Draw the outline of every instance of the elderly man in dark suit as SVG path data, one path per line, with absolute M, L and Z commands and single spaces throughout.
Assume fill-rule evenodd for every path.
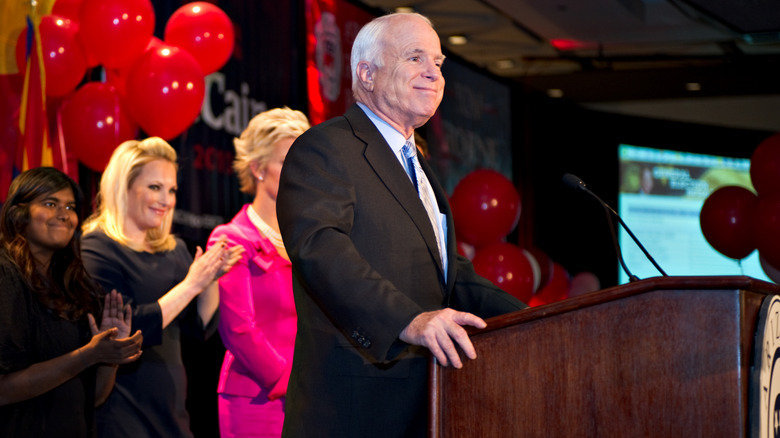
M 442 366 L 462 367 L 458 348 L 471 360 L 477 355 L 463 326 L 486 327 L 485 318 L 522 309 L 527 306 L 475 274 L 470 262 L 457 254 L 452 217 L 445 193 L 423 159 L 416 158 L 413 132 L 433 115 L 442 98 L 444 85 L 441 69 L 444 59 L 438 37 L 429 20 L 418 14 L 393 14 L 373 20 L 358 33 L 352 52 L 353 92 L 358 103 L 342 115 L 310 129 L 294 142 L 283 167 L 277 204 L 280 228 L 294 267 L 294 291 L 299 325 L 286 407 L 284 437 L 420 437 L 427 431 L 426 401 L 427 359 L 431 353 Z

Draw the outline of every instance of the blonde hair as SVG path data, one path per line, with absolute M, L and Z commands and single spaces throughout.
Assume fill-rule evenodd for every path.
M 286 107 L 269 110 L 258 114 L 251 119 L 248 125 L 238 138 L 234 138 L 235 156 L 233 167 L 238 177 L 241 191 L 250 195 L 255 195 L 256 189 L 256 181 L 252 173 L 251 166 L 253 162 L 257 163 L 258 169 L 265 168 L 273 152 L 274 145 L 281 140 L 289 138 L 296 138 L 310 127 L 307 117 L 302 112 Z
M 82 228 L 85 235 L 97 229 L 101 230 L 112 239 L 135 250 L 143 250 L 128 239 L 124 231 L 124 222 L 128 209 L 128 190 L 140 173 L 144 165 L 155 160 L 161 159 L 171 162 L 178 170 L 176 152 L 166 141 L 158 137 L 150 137 L 141 141 L 135 140 L 125 141 L 115 149 L 101 178 L 95 211 L 85 222 Z M 161 228 L 146 230 L 146 241 L 151 247 L 153 252 L 172 250 L 176 246 L 175 239 L 170 233 L 173 217 L 173 208 L 166 213 Z

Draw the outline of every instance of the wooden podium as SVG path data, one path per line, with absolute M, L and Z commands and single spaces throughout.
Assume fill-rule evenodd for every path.
M 760 305 L 767 295 L 780 293 L 777 285 L 742 276 L 738 277 L 656 277 L 489 319 L 487 329 L 469 331 L 479 358 L 466 362 L 461 370 L 441 367 L 432 361 L 430 371 L 430 438 L 470 437 L 745 437 L 748 433 L 748 402 L 754 338 Z

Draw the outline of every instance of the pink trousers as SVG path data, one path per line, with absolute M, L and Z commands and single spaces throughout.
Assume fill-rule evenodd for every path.
M 218 405 L 220 434 L 222 438 L 271 437 L 277 438 L 281 437 L 284 415 L 284 398 L 271 401 L 254 399 L 246 397 L 223 394 L 219 394 Z

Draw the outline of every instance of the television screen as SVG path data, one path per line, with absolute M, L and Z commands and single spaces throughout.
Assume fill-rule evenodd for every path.
M 746 187 L 754 192 L 749 173 L 750 159 L 700 154 L 622 144 L 619 148 L 619 173 L 618 212 L 630 229 L 666 273 L 673 276 L 742 275 L 770 281 L 761 268 L 757 250 L 742 260 L 735 260 L 721 254 L 708 244 L 701 230 L 698 214 L 709 194 L 720 187 L 732 185 Z M 631 273 L 642 279 L 661 275 L 623 228 L 619 227 L 619 240 L 626 264 Z M 623 284 L 630 280 L 619 264 L 618 283 Z

